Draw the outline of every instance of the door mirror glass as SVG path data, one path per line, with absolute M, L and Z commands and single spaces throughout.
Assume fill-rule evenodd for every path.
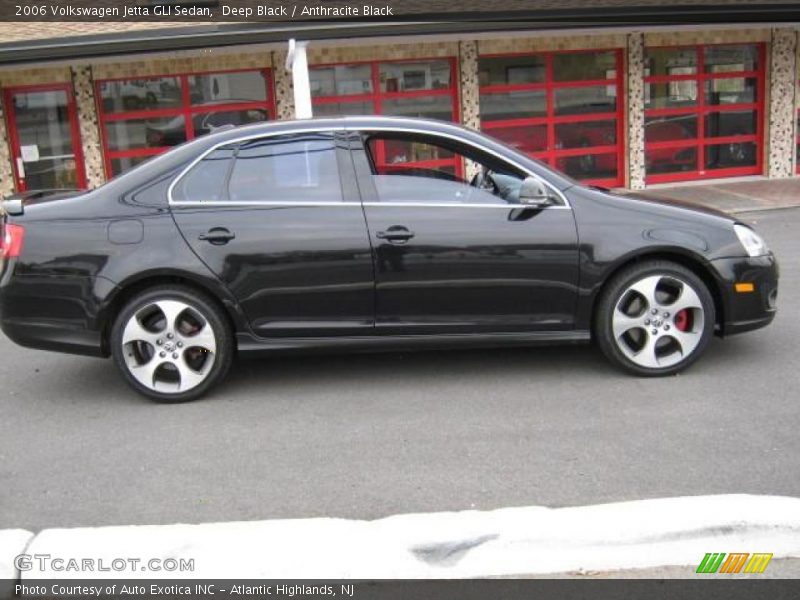
M 550 205 L 554 203 L 554 198 L 542 181 L 535 177 L 530 176 L 524 179 L 520 188 L 519 199 L 520 203 L 528 205 L 542 207 Z

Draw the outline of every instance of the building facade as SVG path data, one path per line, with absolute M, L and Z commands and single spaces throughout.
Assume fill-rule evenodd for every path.
M 781 178 L 798 176 L 798 133 L 798 25 L 701 26 L 497 32 L 312 41 L 307 48 L 314 116 L 369 114 L 420 116 L 453 121 L 486 132 L 580 180 L 602 186 L 641 189 L 654 184 L 750 176 Z M 220 126 L 295 117 L 291 78 L 285 67 L 286 43 L 269 43 L 34 62 L 0 66 L 2 116 L 0 127 L 0 192 L 60 188 L 92 188 L 177 144 L 212 131 Z M 449 156 L 428 156 L 422 148 L 399 160 L 447 170 Z

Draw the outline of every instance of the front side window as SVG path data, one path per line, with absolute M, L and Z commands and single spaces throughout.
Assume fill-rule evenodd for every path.
M 365 143 L 372 171 L 372 178 L 380 202 L 391 202 L 437 204 L 443 203 L 464 204 L 518 204 L 521 185 L 527 174 L 501 160 L 472 147 L 448 140 L 426 135 L 388 132 L 366 134 Z M 470 178 L 465 175 L 468 162 L 477 166 L 477 174 Z

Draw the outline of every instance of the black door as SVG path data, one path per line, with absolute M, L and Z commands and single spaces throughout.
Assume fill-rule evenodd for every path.
M 333 132 L 266 137 L 224 147 L 209 154 L 176 183 L 172 191 L 172 213 L 182 233 L 200 259 L 228 285 L 240 303 L 255 333 L 261 337 L 342 335 L 372 333 L 374 325 L 374 290 L 372 256 L 363 213 L 354 185 L 351 162 L 346 147 L 339 147 Z
M 571 209 L 554 193 L 554 205 L 539 210 L 519 204 L 519 189 L 526 174 L 496 157 L 441 137 L 383 132 L 364 132 L 354 143 L 354 158 L 373 247 L 376 278 L 376 322 L 378 333 L 416 333 L 514 332 L 544 330 L 568 330 L 574 327 L 578 279 L 578 253 L 576 227 Z M 468 182 L 465 173 L 468 168 L 477 174 Z

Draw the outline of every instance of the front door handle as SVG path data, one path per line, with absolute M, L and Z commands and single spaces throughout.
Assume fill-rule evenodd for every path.
M 202 241 L 207 241 L 214 245 L 223 245 L 234 239 L 235 239 L 235 234 L 229 231 L 228 229 L 220 227 L 211 228 L 207 233 L 199 235 L 198 239 Z
M 376 237 L 379 239 L 385 240 L 396 243 L 404 243 L 413 238 L 415 234 L 403 226 L 395 225 L 389 227 L 384 231 L 380 231 L 376 233 Z

